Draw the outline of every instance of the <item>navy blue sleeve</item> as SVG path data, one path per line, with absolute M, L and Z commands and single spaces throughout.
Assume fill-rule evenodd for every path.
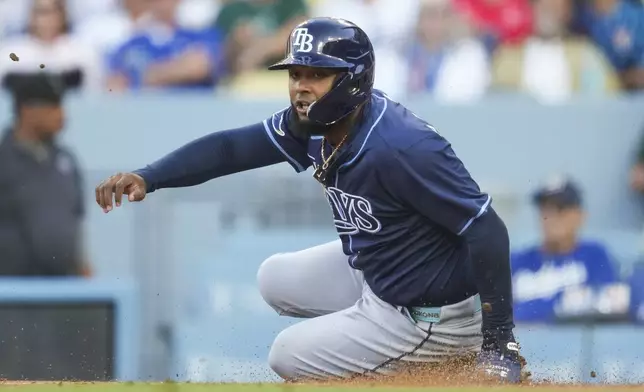
M 397 151 L 395 161 L 391 162 L 391 167 L 386 169 L 389 175 L 387 179 L 403 198 L 404 203 L 418 212 L 457 235 L 463 234 L 477 218 L 484 214 L 491 201 L 491 197 L 481 191 L 466 169 L 461 160 L 457 158 L 449 143 L 435 133 L 431 133 L 405 150 Z
M 482 304 L 487 304 L 484 308 L 482 329 L 485 339 L 496 339 L 499 334 L 503 334 L 501 340 L 508 341 L 512 339 L 512 331 L 514 327 L 513 300 L 513 291 L 510 258 L 510 242 L 507 227 L 490 205 L 484 214 L 475 220 L 463 236 L 467 242 L 476 283 Z
M 284 156 L 267 136 L 264 123 L 258 123 L 246 127 L 212 133 L 195 140 L 183 146 L 144 168 L 134 171 L 145 179 L 148 192 L 164 188 L 186 187 L 200 184 L 218 177 L 279 163 L 286 160 Z
M 266 133 L 271 141 L 279 151 L 283 154 L 287 161 L 298 173 L 304 171 L 311 166 L 311 161 L 307 154 L 307 150 L 308 140 L 304 140 L 293 135 L 288 126 L 288 122 L 291 108 L 289 107 L 274 114 L 263 122 Z

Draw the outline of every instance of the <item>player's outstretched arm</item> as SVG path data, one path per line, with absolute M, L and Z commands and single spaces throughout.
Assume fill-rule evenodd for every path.
M 263 122 L 245 127 L 212 133 L 190 142 L 148 166 L 130 173 L 119 173 L 103 181 L 96 189 L 96 202 L 107 213 L 115 206 L 120 206 L 122 197 L 125 193 L 130 201 L 142 201 L 146 194 L 164 188 L 187 187 L 197 185 L 218 177 L 284 162 L 286 158 L 268 138 Z

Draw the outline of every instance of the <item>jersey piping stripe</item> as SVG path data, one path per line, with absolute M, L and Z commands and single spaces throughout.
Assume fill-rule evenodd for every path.
M 480 209 L 477 215 L 471 218 L 468 221 L 460 231 L 458 234 L 459 236 L 463 234 L 471 225 L 478 218 L 483 215 L 483 214 L 487 209 L 491 201 L 491 196 L 487 194 L 487 199 L 483 206 Z
M 384 104 L 381 112 L 378 117 L 374 122 L 367 134 L 359 150 L 353 158 L 347 162 L 346 162 L 339 167 L 339 169 L 344 168 L 352 164 L 361 154 L 366 144 L 369 137 L 374 129 L 378 124 L 382 118 L 386 111 L 387 107 L 387 100 L 374 94 L 372 95 L 379 99 L 383 100 Z

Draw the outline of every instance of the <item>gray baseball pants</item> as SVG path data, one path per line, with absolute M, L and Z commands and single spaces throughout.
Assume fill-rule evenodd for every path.
M 270 350 L 268 364 L 278 375 L 287 380 L 344 378 L 360 374 L 392 374 L 403 361 L 437 362 L 459 354 L 479 351 L 482 343 L 480 301 L 476 295 L 459 303 L 438 308 L 406 308 L 394 306 L 379 299 L 367 285 L 361 272 L 350 267 L 346 256 L 342 251 L 341 242 L 338 240 L 297 252 L 276 254 L 264 261 L 258 272 L 259 289 L 266 302 L 281 315 L 306 319 L 287 328 L 278 334 Z

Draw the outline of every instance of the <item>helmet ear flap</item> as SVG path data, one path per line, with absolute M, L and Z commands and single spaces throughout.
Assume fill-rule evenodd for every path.
M 350 91 L 355 90 L 353 76 L 350 72 L 344 72 L 336 81 L 331 89 L 324 95 L 309 106 L 307 115 L 309 120 L 326 125 L 331 125 L 335 123 L 348 115 L 352 111 L 346 106 L 352 103 L 346 99 L 348 94 L 353 95 Z M 343 113 L 338 118 L 336 113 Z M 328 118 L 332 118 L 331 122 Z

